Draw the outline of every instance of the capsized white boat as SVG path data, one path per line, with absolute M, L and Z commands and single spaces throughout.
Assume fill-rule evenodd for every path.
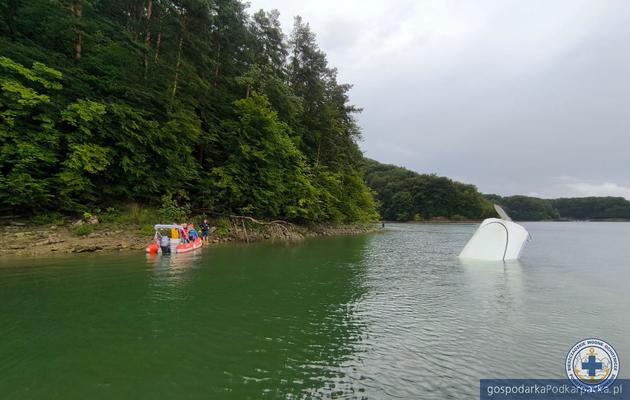
M 513 222 L 504 210 L 496 204 L 495 209 L 501 218 L 490 218 L 484 220 L 465 246 L 459 256 L 461 258 L 491 261 L 499 261 L 514 260 L 518 259 L 530 236 L 527 230 L 519 224 Z

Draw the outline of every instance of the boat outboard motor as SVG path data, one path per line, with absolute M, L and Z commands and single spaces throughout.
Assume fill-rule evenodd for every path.
M 162 254 L 170 254 L 171 252 L 170 238 L 167 236 L 165 235 L 160 238 L 160 247 L 162 251 Z
M 501 219 L 493 218 L 485 219 L 465 246 L 459 256 L 461 258 L 492 261 L 499 261 L 514 260 L 518 259 L 530 235 L 525 228 L 518 224 L 514 223 L 501 207 L 495 204 L 495 208 Z

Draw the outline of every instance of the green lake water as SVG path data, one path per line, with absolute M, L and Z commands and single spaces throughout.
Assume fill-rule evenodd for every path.
M 621 359 L 621 377 L 629 378 L 630 358 L 630 223 L 531 223 L 525 225 L 533 236 L 521 261 L 504 264 L 463 263 L 455 257 L 475 229 L 475 225 L 391 224 L 381 233 L 352 237 L 315 239 L 296 244 L 262 244 L 209 247 L 195 254 L 150 258 L 141 253 L 103 253 L 41 259 L 7 259 L 0 261 L 0 399 L 116 399 L 403 398 L 415 399 L 478 398 L 479 378 L 563 378 L 565 354 L 577 340 L 597 336 L 614 345 Z

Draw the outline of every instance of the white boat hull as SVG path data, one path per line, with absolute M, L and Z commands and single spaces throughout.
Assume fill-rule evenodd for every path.
M 477 230 L 468 242 L 458 257 L 469 259 L 492 261 L 498 261 L 515 260 L 519 258 L 521 252 L 530 236 L 526 229 L 520 225 L 508 220 L 494 218 L 490 218 L 483 221 Z

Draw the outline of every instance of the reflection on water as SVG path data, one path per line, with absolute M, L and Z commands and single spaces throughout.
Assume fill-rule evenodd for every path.
M 494 311 L 498 315 L 507 316 L 512 314 L 517 310 L 521 308 L 523 300 L 523 289 L 522 285 L 523 275 L 522 266 L 519 260 L 488 262 L 472 260 L 456 259 L 464 272 L 465 286 L 470 289 L 471 298 L 475 303 L 494 306 Z
M 178 254 L 165 255 L 151 254 L 146 254 L 147 263 L 156 267 L 154 271 L 163 272 L 169 271 L 173 273 L 176 272 L 181 272 L 190 268 L 197 268 L 201 267 L 200 262 L 202 255 L 202 250 L 201 250 L 191 252 Z
M 474 225 L 390 225 L 384 232 L 368 236 L 324 239 L 289 245 L 220 246 L 165 257 L 134 254 L 102 254 L 42 260 L 3 260 L 0 269 L 0 384 L 2 398 L 237 398 L 477 398 L 479 378 L 563 378 L 563 360 L 569 347 L 582 337 L 599 336 L 613 344 L 622 358 L 629 353 L 630 296 L 627 292 L 630 224 L 530 224 L 526 228 L 535 235 L 520 262 L 489 263 L 458 260 L 456 256 L 474 230 Z

